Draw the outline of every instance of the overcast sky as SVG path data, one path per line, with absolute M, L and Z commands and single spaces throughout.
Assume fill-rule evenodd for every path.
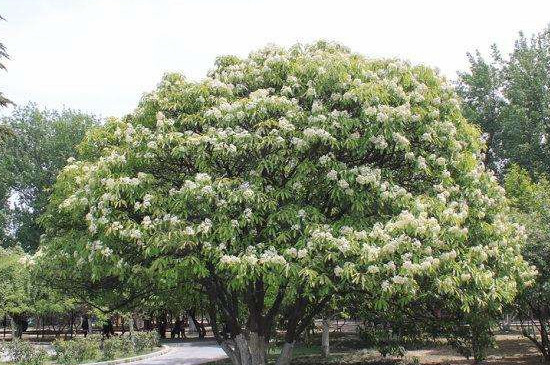
M 0 90 L 19 105 L 31 101 L 50 108 L 71 107 L 105 116 L 119 116 L 131 111 L 136 105 L 142 93 L 153 89 L 165 71 L 180 71 L 193 80 L 203 78 L 218 54 L 232 54 L 245 56 L 252 50 L 269 43 L 288 45 L 298 42 L 309 42 L 321 38 L 341 42 L 355 51 L 371 57 L 398 57 L 438 67 L 448 78 L 455 78 L 456 71 L 467 67 L 466 52 L 478 49 L 486 53 L 491 43 L 496 43 L 508 52 L 521 29 L 527 34 L 542 30 L 550 21 L 550 1 L 546 0 L 473 0 L 448 1 L 438 0 L 323 1 L 279 0 L 268 1 L 220 0 L 154 0 L 0 0 L 0 14 L 8 21 L 0 23 L 0 39 L 7 46 L 11 59 L 7 64 L 9 72 L 0 74 Z

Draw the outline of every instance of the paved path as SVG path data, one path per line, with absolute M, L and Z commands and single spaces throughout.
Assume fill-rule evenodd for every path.
M 226 356 L 222 349 L 214 342 L 188 342 L 184 343 L 167 343 L 166 345 L 172 347 L 171 351 L 165 354 L 151 358 L 130 363 L 128 364 L 137 365 L 191 365 L 204 363 L 225 358 Z

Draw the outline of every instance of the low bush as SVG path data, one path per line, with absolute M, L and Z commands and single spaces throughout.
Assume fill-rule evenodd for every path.
M 406 342 L 403 337 L 393 333 L 390 329 L 373 327 L 367 328 L 363 327 L 359 329 L 360 336 L 368 347 L 373 347 L 378 350 L 383 357 L 389 356 L 404 357 L 406 350 L 402 343 Z
M 54 341 L 53 345 L 57 355 L 57 362 L 65 365 L 81 363 L 87 361 L 97 360 L 102 357 L 101 344 L 101 336 L 97 335 L 91 335 L 84 338 L 77 338 L 70 340 L 58 340 Z
M 144 353 L 160 346 L 160 340 L 158 334 L 154 331 L 148 332 L 135 332 L 131 337 L 129 334 L 102 339 L 100 335 L 92 335 L 85 338 L 77 338 L 70 340 L 56 340 L 53 344 L 57 354 L 57 362 L 64 365 L 70 365 L 79 364 L 88 361 L 113 360 L 114 359 Z
M 159 334 L 155 331 L 149 331 L 145 332 L 135 332 L 133 335 L 133 344 L 135 353 L 142 353 L 149 350 L 156 348 L 160 346 L 160 339 Z
M 40 365 L 44 364 L 48 357 L 47 352 L 41 347 L 33 345 L 27 341 L 19 340 L 15 340 L 13 341 L 4 343 L 3 345 L 0 345 L 0 349 L 7 355 L 10 360 L 16 364 L 21 365 Z
M 131 337 L 127 335 L 123 335 L 119 336 L 114 336 L 107 338 L 103 340 L 102 348 L 104 357 L 104 359 L 109 360 L 115 359 L 119 357 L 127 357 L 132 355 L 135 351 L 133 342 Z

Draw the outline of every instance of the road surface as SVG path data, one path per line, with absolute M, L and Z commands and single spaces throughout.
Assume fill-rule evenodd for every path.
M 128 363 L 134 365 L 187 365 L 200 364 L 225 358 L 226 356 L 222 349 L 214 342 L 188 342 L 184 343 L 166 343 L 171 349 L 168 353 L 139 361 Z

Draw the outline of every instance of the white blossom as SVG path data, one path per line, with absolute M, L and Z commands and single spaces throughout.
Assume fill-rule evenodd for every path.
M 327 178 L 330 180 L 336 180 L 338 178 L 338 174 L 337 171 L 333 170 L 330 170 L 327 174 Z
M 376 136 L 374 136 L 370 138 L 371 144 L 372 142 L 375 146 L 375 148 L 382 150 L 388 147 L 388 145 L 384 137 L 380 135 Z

